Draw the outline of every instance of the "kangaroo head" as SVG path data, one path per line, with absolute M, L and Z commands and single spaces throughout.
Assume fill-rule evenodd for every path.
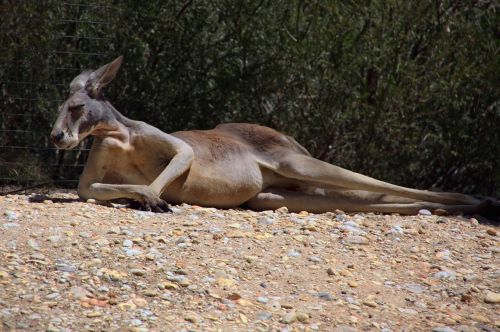
M 59 115 L 53 127 L 51 134 L 51 140 L 58 148 L 65 149 L 71 149 L 77 146 L 79 142 L 92 133 L 97 126 L 111 116 L 109 108 L 102 97 L 102 89 L 108 85 L 115 77 L 123 61 L 123 57 L 121 56 L 111 62 L 94 71 L 84 71 L 80 75 L 76 76 L 70 84 L 70 96 L 59 108 Z

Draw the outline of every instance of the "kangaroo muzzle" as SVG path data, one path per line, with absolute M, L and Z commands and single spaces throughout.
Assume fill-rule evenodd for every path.
M 51 141 L 56 145 L 61 142 L 64 137 L 64 132 L 60 130 L 56 131 L 51 133 Z

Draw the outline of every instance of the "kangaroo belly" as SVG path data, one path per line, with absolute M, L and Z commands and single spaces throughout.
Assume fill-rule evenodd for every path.
M 224 208 L 236 207 L 253 197 L 262 190 L 263 183 L 262 174 L 257 163 L 247 160 L 227 160 L 216 162 L 208 162 L 201 160 L 195 160 L 188 173 L 175 181 L 165 191 L 161 197 L 172 203 L 179 203 L 184 202 L 189 204 L 206 205 Z

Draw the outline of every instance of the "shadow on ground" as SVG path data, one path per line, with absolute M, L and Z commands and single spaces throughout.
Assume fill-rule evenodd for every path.
M 81 199 L 77 198 L 64 198 L 52 197 L 48 195 L 40 194 L 36 194 L 34 195 L 29 197 L 29 202 L 34 203 L 41 203 L 47 200 L 50 200 L 55 203 L 66 203 L 81 202 Z

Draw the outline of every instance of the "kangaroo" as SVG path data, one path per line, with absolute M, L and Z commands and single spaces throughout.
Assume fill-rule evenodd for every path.
M 78 195 L 83 199 L 106 201 L 124 198 L 136 201 L 143 209 L 156 212 L 170 212 L 169 205 L 184 203 L 221 208 L 233 208 L 242 206 L 255 210 L 276 209 L 285 206 L 292 212 L 305 211 L 320 213 L 340 209 L 349 212 L 367 212 L 415 214 L 421 209 L 441 209 L 451 213 L 479 213 L 497 202 L 457 193 L 434 192 L 403 187 L 378 180 L 316 159 L 293 138 L 267 127 L 253 124 L 239 123 L 222 124 L 211 130 L 180 131 L 168 134 L 155 127 L 144 122 L 131 120 L 120 113 L 102 96 L 102 91 L 115 77 L 123 61 L 122 56 L 94 71 L 85 71 L 73 79 L 70 85 L 70 96 L 59 108 L 59 115 L 50 134 L 53 142 L 59 149 L 72 149 L 89 135 L 94 136 L 93 144 L 78 185 Z

